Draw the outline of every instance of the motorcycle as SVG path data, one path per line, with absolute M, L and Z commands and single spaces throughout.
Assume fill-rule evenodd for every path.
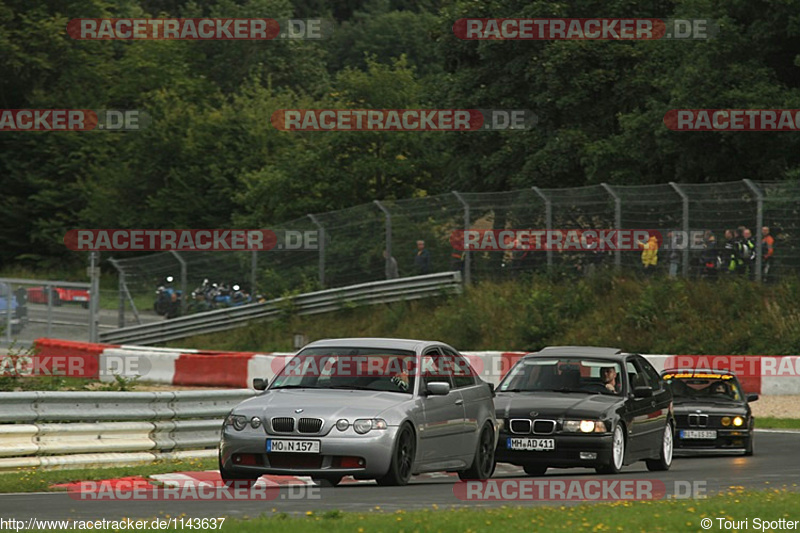
M 169 285 L 175 280 L 171 275 L 165 278 L 166 283 L 159 286 L 156 291 L 156 300 L 154 303 L 154 310 L 159 316 L 164 316 L 168 319 L 174 318 L 180 316 L 181 306 L 181 302 L 182 292 Z

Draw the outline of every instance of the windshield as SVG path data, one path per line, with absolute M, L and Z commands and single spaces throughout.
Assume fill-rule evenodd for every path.
M 674 399 L 689 399 L 730 400 L 741 401 L 743 397 L 739 384 L 735 376 L 729 374 L 701 373 L 687 372 L 689 373 L 670 373 L 664 374 L 663 378 L 671 387 Z
M 270 389 L 295 388 L 340 389 L 385 391 L 412 394 L 416 380 L 414 373 L 416 357 L 413 351 L 379 348 L 363 348 L 335 347 L 333 348 L 309 348 L 302 351 L 288 362 L 275 379 Z
M 568 357 L 542 359 L 522 359 L 509 373 L 499 386 L 501 392 L 549 391 L 595 393 L 618 395 L 622 393 L 620 364 L 604 360 Z

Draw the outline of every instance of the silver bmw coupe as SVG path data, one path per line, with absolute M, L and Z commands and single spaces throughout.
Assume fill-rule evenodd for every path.
M 381 338 L 352 338 L 316 341 L 306 346 L 286 364 L 269 385 L 264 380 L 254 379 L 253 387 L 264 392 L 235 406 L 224 422 L 219 451 L 220 474 L 224 482 L 251 485 L 263 474 L 311 476 L 318 484 L 331 486 L 338 484 L 344 476 L 375 480 L 381 485 L 406 485 L 412 475 L 436 471 L 457 472 L 462 479 L 488 479 L 494 470 L 494 453 L 498 435 L 493 400 L 493 387 L 480 379 L 466 360 L 453 348 L 440 342 Z

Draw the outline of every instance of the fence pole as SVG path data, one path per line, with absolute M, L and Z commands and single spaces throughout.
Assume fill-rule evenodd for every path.
M 319 221 L 316 216 L 312 214 L 308 214 L 309 219 L 315 224 L 319 232 L 319 236 L 318 240 L 319 246 L 319 280 L 320 288 L 325 288 L 325 282 L 325 229 Z
M 546 229 L 548 233 L 552 230 L 552 203 L 549 197 L 538 187 L 532 187 L 532 189 L 536 194 L 542 198 L 545 203 L 545 207 Z M 547 264 L 549 270 L 552 267 L 553 261 L 553 252 L 548 245 L 546 252 Z
M 683 205 L 682 224 L 682 230 L 686 239 L 684 246 L 682 259 L 683 263 L 682 268 L 684 277 L 688 278 L 689 274 L 689 262 L 690 244 L 692 241 L 689 234 L 689 213 L 690 205 L 688 196 L 676 182 L 669 182 L 670 184 L 677 193 L 681 197 Z
M 258 263 L 257 250 L 251 250 L 251 279 L 250 281 L 251 285 L 250 290 L 250 294 L 255 298 L 257 291 L 257 265 Z
M 755 282 L 762 282 L 762 266 L 763 262 L 761 241 L 760 243 L 761 228 L 763 227 L 763 199 L 764 197 L 760 189 L 749 179 L 744 179 L 745 184 L 752 190 L 756 197 L 757 201 L 756 227 L 753 233 L 753 237 L 756 245 L 756 253 Z
M 452 191 L 464 208 L 464 231 L 470 230 L 471 224 L 470 207 L 468 203 L 458 191 Z M 467 286 L 471 284 L 471 253 L 464 249 L 464 282 Z
M 615 205 L 615 230 L 618 231 L 622 229 L 621 212 L 621 199 L 612 188 L 611 186 L 606 183 L 601 183 L 601 186 L 607 191 L 614 201 Z M 621 250 L 617 246 L 615 252 L 615 267 L 620 270 L 621 267 Z
M 90 294 L 90 306 L 89 341 L 93 343 L 97 342 L 98 336 L 99 301 L 100 297 L 99 290 L 99 252 L 94 251 L 90 253 L 90 268 L 89 270 L 91 287 Z
M 383 206 L 380 201 L 374 199 L 374 204 L 382 211 L 385 216 L 385 248 L 386 252 L 385 265 L 385 278 L 388 279 L 388 274 L 390 270 L 390 266 L 392 255 L 392 225 L 391 214 L 388 209 Z
M 176 258 L 180 265 L 181 279 L 181 316 L 185 316 L 188 298 L 187 287 L 187 275 L 188 277 L 187 265 L 184 259 L 179 255 L 177 251 L 171 250 L 170 253 Z
M 52 336 L 52 322 L 53 318 L 52 314 L 53 310 L 53 299 L 52 295 L 53 289 L 50 285 L 45 285 L 44 288 L 47 294 L 47 316 L 46 337 L 49 338 Z

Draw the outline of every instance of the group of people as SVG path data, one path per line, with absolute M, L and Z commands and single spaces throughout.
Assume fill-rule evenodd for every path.
M 762 279 L 768 280 L 773 263 L 775 250 L 775 241 L 768 226 L 762 226 L 760 244 L 749 228 L 740 225 L 737 229 L 725 229 L 723 243 L 719 244 L 714 233 L 710 230 L 705 232 L 700 260 L 701 264 L 701 277 L 714 278 L 721 272 L 728 275 L 743 275 L 751 277 L 755 275 L 757 252 L 757 246 L 761 245 L 762 255 Z M 673 250 L 670 254 L 670 263 L 679 261 L 671 257 L 678 252 Z
M 431 256 L 429 251 L 425 246 L 424 240 L 418 240 L 416 253 L 414 255 L 413 265 L 414 275 L 422 275 L 430 273 L 431 267 Z M 399 270 L 397 261 L 393 256 L 389 256 L 388 252 L 384 248 L 383 255 L 385 261 L 385 274 L 387 280 L 399 278 Z

